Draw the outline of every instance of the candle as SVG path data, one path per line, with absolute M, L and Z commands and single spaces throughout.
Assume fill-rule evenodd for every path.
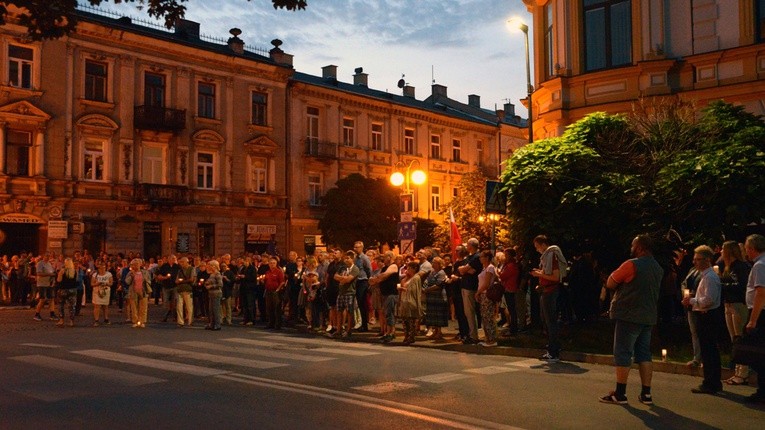
M 662 361 L 666 362 L 667 360 L 667 349 L 662 349 L 661 351 L 662 357 Z

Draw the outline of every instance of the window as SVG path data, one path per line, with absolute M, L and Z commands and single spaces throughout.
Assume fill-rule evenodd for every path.
M 553 19 L 553 3 L 549 3 L 544 6 L 545 14 L 545 31 L 544 35 L 545 39 L 544 41 L 545 45 L 545 65 L 547 77 L 551 77 L 555 75 L 554 46 Z
M 431 145 L 430 143 L 431 151 L 431 158 L 434 159 L 440 159 L 441 157 L 441 144 L 440 135 L 431 135 Z
M 377 151 L 383 151 L 383 124 L 379 123 L 373 123 L 371 126 L 371 142 L 370 149 Z
M 585 41 L 585 63 L 587 71 L 591 71 L 628 64 L 631 62 L 631 0 L 583 0 Z
M 213 189 L 214 185 L 214 153 L 200 152 L 197 155 L 197 188 L 204 189 Z
M 440 206 L 440 186 L 434 185 L 432 186 L 431 187 L 431 210 L 434 211 L 438 211 Z
M 107 102 L 107 85 L 108 65 L 104 63 L 88 60 L 85 61 L 85 84 L 84 99 L 103 102 Z
M 452 144 L 452 161 L 455 162 L 461 162 L 461 141 L 457 139 L 453 139 Z
M 9 75 L 8 80 L 10 85 L 16 87 L 26 89 L 32 89 L 32 73 L 33 69 L 34 53 L 33 49 L 17 45 L 10 44 L 8 47 Z
M 95 181 L 101 181 L 105 180 L 104 169 L 105 164 L 104 159 L 104 142 L 95 140 L 86 140 L 84 143 L 83 178 L 86 180 Z
M 343 145 L 349 147 L 354 146 L 355 142 L 354 138 L 355 132 L 355 120 L 352 118 L 343 118 Z
M 144 105 L 152 107 L 165 107 L 165 75 L 150 73 L 145 73 L 144 82 Z
M 7 175 L 30 176 L 30 149 L 32 145 L 32 136 L 31 132 L 12 130 L 7 130 L 5 146 L 6 154 L 5 153 L 6 171 Z
M 415 155 L 415 130 L 407 127 L 404 131 L 404 147 L 403 149 L 405 154 L 410 155 Z
M 482 141 L 478 140 L 476 144 L 477 154 L 477 162 L 482 164 L 483 160 L 483 145 Z
M 251 160 L 251 190 L 257 193 L 267 193 L 267 186 L 268 170 L 267 172 L 268 161 L 266 158 L 258 157 L 253 157 Z
M 215 109 L 215 94 L 216 86 L 210 83 L 198 82 L 198 92 L 197 117 L 214 119 L 216 114 Z
M 268 125 L 267 118 L 267 109 L 268 95 L 261 92 L 257 92 L 253 91 L 251 94 L 251 124 L 256 125 L 264 126 Z
M 755 4 L 756 10 L 756 20 L 755 24 L 756 28 L 756 41 L 760 42 L 765 41 L 765 0 L 756 0 Z
M 308 202 L 310 206 L 318 206 L 321 204 L 322 188 L 322 177 L 320 173 L 313 172 L 309 172 L 308 177 Z
M 308 107 L 306 113 L 306 139 L 308 144 L 314 144 L 318 143 L 319 137 L 319 109 L 314 107 Z
M 197 240 L 199 252 L 199 255 L 204 256 L 211 256 L 215 255 L 215 224 L 211 223 L 199 223 L 197 229 Z
M 453 187 L 452 192 L 452 198 L 456 198 L 459 197 L 459 188 L 457 187 Z
M 161 184 L 165 184 L 165 152 L 163 146 L 147 144 L 143 147 L 142 168 L 142 182 L 146 183 Z

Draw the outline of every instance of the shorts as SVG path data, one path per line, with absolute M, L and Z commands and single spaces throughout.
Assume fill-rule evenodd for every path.
M 634 357 L 634 363 L 651 362 L 652 358 L 650 349 L 652 326 L 650 325 L 633 323 L 617 319 L 614 331 L 614 342 L 613 349 L 615 365 L 621 367 L 628 367 L 632 365 Z
M 168 303 L 172 301 L 176 300 L 178 295 L 177 288 L 164 288 L 163 286 L 162 291 L 162 297 L 163 303 L 167 304 Z
M 337 311 L 343 311 L 345 310 L 354 311 L 355 295 L 342 295 L 337 297 Z
M 38 295 L 40 300 L 53 299 L 53 292 L 54 288 L 52 287 L 38 287 Z
M 385 318 L 388 325 L 391 326 L 395 325 L 395 314 L 397 298 L 399 296 L 393 295 L 384 296 L 384 304 L 383 308 L 385 313 Z

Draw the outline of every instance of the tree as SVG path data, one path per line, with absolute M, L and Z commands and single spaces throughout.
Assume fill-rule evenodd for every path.
M 29 37 L 33 40 L 56 39 L 71 33 L 76 27 L 78 20 L 76 13 L 77 0 L 11 0 L 0 3 L 0 26 L 9 21 L 15 22 L 27 28 Z M 149 15 L 157 19 L 164 18 L 166 28 L 172 28 L 178 19 L 185 16 L 186 7 L 184 4 L 189 0 L 112 0 L 115 4 L 124 3 L 138 3 L 137 8 L 141 9 L 145 6 Z M 302 10 L 307 6 L 307 0 L 271 0 L 275 9 Z M 107 2 L 110 0 L 88 0 L 91 5 L 98 6 L 103 2 Z M 7 9 L 12 5 L 16 7 L 16 11 Z
M 354 242 L 361 239 L 366 245 L 378 243 L 393 243 L 397 238 L 397 226 L 399 219 L 399 195 L 397 190 L 389 184 L 387 180 L 367 178 L 359 174 L 353 174 L 336 182 L 336 188 L 330 189 L 322 199 L 322 203 L 326 205 L 326 212 L 319 222 L 319 228 L 322 232 L 322 240 L 326 243 L 339 246 L 344 249 L 351 249 Z
M 572 254 L 592 249 L 603 261 L 620 256 L 636 233 L 647 232 L 657 238 L 664 237 L 671 228 L 693 242 L 713 243 L 720 240 L 722 235 L 735 236 L 748 224 L 761 222 L 761 214 L 765 212 L 765 199 L 761 199 L 761 190 L 765 188 L 765 124 L 757 117 L 745 112 L 743 108 L 720 102 L 711 103 L 699 116 L 692 103 L 665 100 L 653 103 L 639 102 L 629 114 L 594 113 L 569 126 L 562 137 L 535 142 L 519 150 L 507 162 L 501 179 L 508 194 L 508 214 L 513 221 L 511 237 L 516 242 L 527 243 L 538 233 L 548 234 Z
M 443 254 L 451 251 L 450 240 L 450 209 L 452 210 L 463 241 L 471 237 L 477 238 L 480 242 L 481 249 L 489 249 L 491 245 L 491 223 L 486 221 L 485 200 L 486 180 L 491 179 L 480 171 L 476 170 L 463 175 L 457 185 L 458 189 L 458 196 L 452 199 L 448 205 L 442 205 L 438 212 L 444 217 L 444 222 L 434 229 L 434 245 L 441 248 Z M 499 220 L 495 222 L 495 241 L 496 245 L 508 244 L 508 231 L 510 224 L 510 220 L 507 216 L 501 215 Z

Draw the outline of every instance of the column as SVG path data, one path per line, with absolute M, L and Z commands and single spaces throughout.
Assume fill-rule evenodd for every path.
M 41 128 L 41 129 L 36 130 L 35 139 L 34 149 L 35 153 L 35 163 L 34 176 L 44 176 L 45 171 L 44 166 L 45 159 L 44 158 L 44 135 L 45 129 Z

